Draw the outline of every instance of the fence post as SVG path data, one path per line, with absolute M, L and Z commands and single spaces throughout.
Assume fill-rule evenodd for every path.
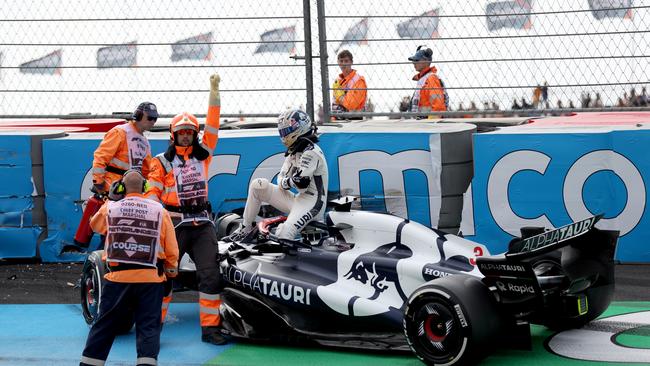
M 306 84 L 306 97 L 307 99 L 306 112 L 314 122 L 314 104 L 313 81 L 313 70 L 311 38 L 311 25 L 310 4 L 310 0 L 303 0 L 304 35 L 305 51 Z
M 321 123 L 330 121 L 331 116 L 329 92 L 329 87 L 328 62 L 326 29 L 325 16 L 324 0 L 317 0 L 317 16 L 319 36 L 319 50 L 321 82 L 322 93 L 323 113 L 324 119 Z

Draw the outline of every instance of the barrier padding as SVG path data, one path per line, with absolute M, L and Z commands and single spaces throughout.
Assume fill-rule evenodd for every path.
M 0 227 L 20 227 L 31 226 L 33 225 L 32 218 L 33 201 L 31 197 L 20 197 L 12 198 L 0 197 Z
M 468 141 L 474 126 L 461 124 L 440 126 L 428 124 L 413 124 L 402 133 L 390 132 L 394 125 L 376 126 L 362 132 L 355 126 L 325 128 L 319 144 L 326 154 L 329 170 L 329 198 L 347 194 L 361 195 L 363 208 L 385 211 L 436 227 L 441 214 L 441 134 L 466 132 Z M 103 134 L 75 134 L 64 138 L 44 140 L 43 145 L 45 188 L 47 196 L 45 205 L 48 216 L 48 238 L 40 244 L 40 255 L 43 261 L 76 261 L 84 259 L 82 255 L 62 252 L 63 247 L 71 242 L 82 212 L 83 201 L 90 196 L 92 156 Z M 209 170 L 209 196 L 214 212 L 223 213 L 244 209 L 249 183 L 254 178 L 263 177 L 273 180 L 281 167 L 285 149 L 278 138 L 276 129 L 234 130 L 221 131 L 216 153 Z M 154 154 L 164 151 L 168 145 L 168 133 L 151 133 L 149 137 Z M 99 245 L 95 238 L 90 249 Z
M 522 226 L 558 227 L 602 212 L 605 218 L 597 224 L 597 228 L 619 230 L 621 234 L 615 259 L 625 262 L 650 262 L 650 219 L 647 208 L 650 173 L 650 161 L 648 151 L 650 144 L 650 129 L 643 125 L 633 126 L 554 128 L 514 127 L 500 131 L 474 135 L 475 176 L 472 183 L 473 211 L 462 219 L 473 221 L 474 239 L 487 244 L 491 251 L 498 252 L 505 250 L 509 242 Z
M 0 197 L 13 197 L 30 196 L 34 190 L 34 187 L 31 180 L 32 174 L 31 143 L 31 137 L 24 135 L 8 135 L 0 134 Z
M 10 227 L 0 227 L 0 258 L 31 258 L 37 256 L 37 244 L 39 237 L 43 231 L 43 229 L 39 227 L 14 228 Z

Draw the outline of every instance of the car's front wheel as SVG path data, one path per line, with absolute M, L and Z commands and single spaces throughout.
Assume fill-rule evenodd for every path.
M 103 277 L 105 273 L 104 263 L 101 258 L 103 250 L 90 253 L 83 266 L 80 284 L 80 298 L 83 317 L 87 324 L 92 325 L 96 320 L 98 315 L 101 296 Z
M 455 275 L 431 281 L 415 291 L 409 300 L 404 317 L 404 330 L 409 345 L 418 358 L 429 365 L 466 365 L 473 364 L 488 354 L 495 338 L 502 327 L 500 314 L 494 297 L 486 285 L 476 278 L 463 275 Z
M 99 250 L 91 253 L 87 258 L 83 266 L 80 284 L 80 296 L 82 312 L 84 319 L 88 325 L 92 326 L 97 321 L 101 302 L 102 286 L 104 280 L 105 268 L 105 264 L 102 258 L 103 251 Z M 134 325 L 134 314 L 130 309 L 128 313 L 123 315 L 120 322 L 117 327 L 118 334 L 128 333 Z

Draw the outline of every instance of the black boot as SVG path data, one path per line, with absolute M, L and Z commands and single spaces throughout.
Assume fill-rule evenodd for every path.
M 228 343 L 228 340 L 221 334 L 220 327 L 216 326 L 211 327 L 202 327 L 202 335 L 201 339 L 203 342 L 210 343 L 216 345 L 222 345 Z

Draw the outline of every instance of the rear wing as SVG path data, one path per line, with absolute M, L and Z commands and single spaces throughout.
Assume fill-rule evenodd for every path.
M 557 249 L 568 244 L 566 242 L 589 232 L 603 216 L 603 213 L 595 216 L 563 226 L 559 228 L 547 231 L 540 234 L 522 239 L 511 244 L 510 248 L 505 256 L 512 259 L 518 259 L 531 257 Z

